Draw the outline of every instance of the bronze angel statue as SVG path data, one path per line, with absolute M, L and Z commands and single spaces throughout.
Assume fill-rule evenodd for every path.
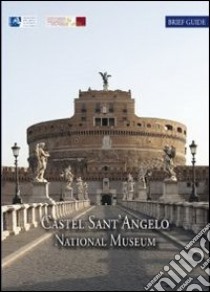
M 173 159 L 174 159 L 176 155 L 176 151 L 175 147 L 166 145 L 163 150 L 164 150 L 165 154 L 164 155 L 164 169 L 168 175 L 168 180 L 171 180 L 176 181 L 177 179 L 176 174 L 174 170 L 174 166 Z
M 100 72 L 99 73 L 101 76 L 103 80 L 103 90 L 107 91 L 108 89 L 108 78 L 112 77 L 110 76 L 112 75 L 107 74 L 107 72 L 104 73 Z

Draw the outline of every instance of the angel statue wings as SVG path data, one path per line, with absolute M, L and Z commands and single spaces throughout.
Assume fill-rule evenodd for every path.
M 112 77 L 110 76 L 112 75 L 107 74 L 107 72 L 104 73 L 100 72 L 99 73 L 101 76 L 103 80 L 103 90 L 107 91 L 108 89 L 108 78 Z
M 178 181 L 177 180 L 176 174 L 174 170 L 174 166 L 173 159 L 174 159 L 176 155 L 176 151 L 175 147 L 166 145 L 163 150 L 164 150 L 164 169 L 168 175 L 168 180 Z

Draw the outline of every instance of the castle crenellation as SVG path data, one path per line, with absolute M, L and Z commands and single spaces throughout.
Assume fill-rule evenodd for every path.
M 178 166 L 174 169 L 176 170 L 179 181 L 191 182 L 192 178 L 192 166 Z M 196 166 L 196 177 L 197 181 L 204 181 L 209 179 L 209 167 L 207 166 Z M 15 181 L 15 168 L 13 167 L 2 167 L 2 181 L 6 181 L 8 180 L 16 182 Z M 19 167 L 18 170 L 20 181 L 31 181 L 33 180 L 32 175 L 30 168 L 24 167 Z M 162 167 L 159 169 L 155 168 L 152 173 L 151 180 L 151 181 L 162 180 L 164 179 L 165 175 Z M 98 172 L 94 172 L 89 175 L 87 173 L 84 179 L 86 179 L 101 180 L 106 174 L 106 172 L 105 171 L 100 174 Z M 52 179 L 57 181 L 61 181 L 60 175 L 55 171 L 48 171 L 47 177 L 49 180 Z M 113 177 L 110 177 L 110 180 L 114 180 L 114 178 L 122 180 L 125 180 L 127 176 L 127 173 L 123 173 L 120 175 L 115 173 L 111 173 Z M 133 173 L 134 178 L 137 179 L 138 175 L 138 173 Z

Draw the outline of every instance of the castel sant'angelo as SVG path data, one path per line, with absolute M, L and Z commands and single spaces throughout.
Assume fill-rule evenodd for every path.
M 116 175 L 120 176 L 125 173 L 131 173 L 135 174 L 138 170 L 141 163 L 145 164 L 151 168 L 162 165 L 163 149 L 165 145 L 175 146 L 176 150 L 175 165 L 185 165 L 186 126 L 178 122 L 159 118 L 139 117 L 135 114 L 135 100 L 132 98 L 131 91 L 113 90 L 108 90 L 108 84 L 104 83 L 104 90 L 97 90 L 79 91 L 79 96 L 74 101 L 74 115 L 69 118 L 47 121 L 30 126 L 27 130 L 27 141 L 29 145 L 29 162 L 32 169 L 34 169 L 36 161 L 35 154 L 35 148 L 37 143 L 45 141 L 46 147 L 50 154 L 47 171 L 60 173 L 66 166 L 71 165 L 73 172 L 77 175 L 90 179 L 96 176 L 107 177 L 112 180 Z
M 159 118 L 136 116 L 135 111 L 135 101 L 132 97 L 131 91 L 113 90 L 109 89 L 108 79 L 110 75 L 100 72 L 103 79 L 103 90 L 95 90 L 79 91 L 79 96 L 74 101 L 74 115 L 68 118 L 41 122 L 31 126 L 27 130 L 27 142 L 29 146 L 29 168 L 19 167 L 19 178 L 22 197 L 26 203 L 33 188 L 32 184 L 37 168 L 36 146 L 40 143 L 45 143 L 46 150 L 50 155 L 47 162 L 45 177 L 50 184 L 49 193 L 54 199 L 59 200 L 62 182 L 61 174 L 69 165 L 74 176 L 73 187 L 76 191 L 76 180 L 80 177 L 88 183 L 88 190 L 91 201 L 100 203 L 100 195 L 103 191 L 104 181 L 109 183 L 109 191 L 117 199 L 122 197 L 122 185 L 130 173 L 137 182 L 139 171 L 142 167 L 150 171 L 150 188 L 151 198 L 155 200 L 162 195 L 162 184 L 166 175 L 164 168 L 164 146 L 174 147 L 176 155 L 173 159 L 177 176 L 180 194 L 187 200 L 191 191 L 192 167 L 186 165 L 186 144 L 187 130 L 185 125 L 176 121 Z M 11 203 L 15 185 L 14 167 L 6 167 L 2 168 L 3 193 L 3 203 Z M 208 166 L 196 166 L 196 179 L 199 194 L 205 200 L 208 196 Z

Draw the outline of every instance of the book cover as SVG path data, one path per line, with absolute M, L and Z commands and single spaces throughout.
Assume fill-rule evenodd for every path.
M 106 2 L 82 1 L 2 1 L 2 232 L 2 291 L 209 291 L 209 225 L 208 220 L 209 204 L 208 130 L 209 30 L 208 1 L 151 1 L 147 2 L 121 1 Z

